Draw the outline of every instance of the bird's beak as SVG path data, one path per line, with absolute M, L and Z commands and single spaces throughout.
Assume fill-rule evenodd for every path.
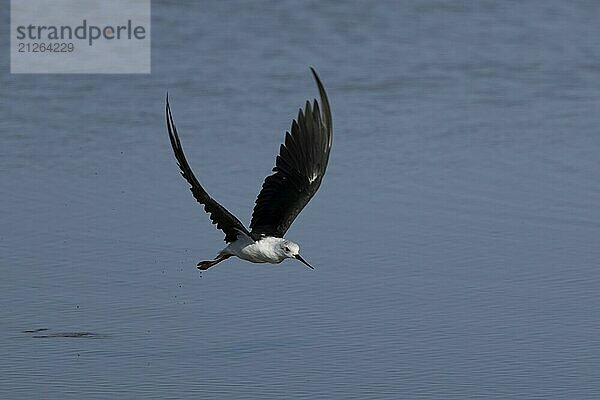
M 295 256 L 296 259 L 300 261 L 308 267 L 313 270 L 314 270 L 314 267 L 313 267 L 298 254 L 298 255 Z

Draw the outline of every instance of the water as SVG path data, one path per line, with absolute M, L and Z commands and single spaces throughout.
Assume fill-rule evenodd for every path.
M 9 75 L 7 56 L 0 61 L 2 133 L 0 267 L 0 398 L 339 398 L 461 399 L 466 398 L 600 398 L 600 134 L 600 28 L 597 2 L 355 2 L 343 8 L 332 2 L 291 2 L 153 5 L 152 75 Z M 211 194 L 247 223 L 261 181 L 269 172 L 285 130 L 305 100 L 318 94 L 307 66 L 315 66 L 328 90 L 334 117 L 334 145 L 324 185 L 288 233 L 317 271 L 292 261 L 276 266 L 253 265 L 232 259 L 200 275 L 194 264 L 215 254 L 225 243 L 189 193 L 172 157 L 164 123 L 164 100 L 167 89 L 189 161 Z M 4 52 L 8 55 L 8 34 L 0 35 Z

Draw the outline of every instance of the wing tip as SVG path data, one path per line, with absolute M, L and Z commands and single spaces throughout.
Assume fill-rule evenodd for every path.
M 316 82 L 321 100 L 321 106 L 324 119 L 327 125 L 328 130 L 332 133 L 332 120 L 330 108 L 327 94 L 323 85 L 315 69 L 311 66 L 309 66 L 310 69 Z
M 180 146 L 178 137 L 177 130 L 174 123 L 170 106 L 168 93 L 167 91 L 166 98 L 166 104 L 165 109 L 167 128 L 169 136 L 174 151 L 176 151 L 176 148 Z

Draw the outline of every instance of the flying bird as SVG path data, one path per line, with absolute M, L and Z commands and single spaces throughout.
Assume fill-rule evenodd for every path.
M 308 267 L 314 269 L 299 253 L 300 248 L 298 244 L 283 237 L 298 215 L 318 190 L 326 170 L 332 143 L 332 119 L 328 99 L 324 88 L 315 70 L 311 68 L 320 96 L 320 105 L 315 98 L 312 105 L 307 100 L 304 110 L 300 109 L 297 118 L 293 120 L 290 131 L 286 132 L 284 142 L 281 146 L 271 175 L 266 177 L 255 203 L 249 230 L 230 212 L 209 195 L 195 176 L 185 157 L 173 119 L 167 95 L 166 110 L 167 127 L 171 144 L 182 175 L 191 186 L 190 190 L 197 201 L 203 205 L 213 224 L 225 234 L 226 247 L 212 260 L 198 262 L 198 269 L 205 270 L 233 256 L 255 263 L 270 263 L 277 264 L 288 258 L 297 259 Z

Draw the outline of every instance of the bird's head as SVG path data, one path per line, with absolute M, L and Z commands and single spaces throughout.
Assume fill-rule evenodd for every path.
M 287 258 L 292 258 L 296 259 L 300 261 L 308 267 L 314 269 L 311 265 L 302 258 L 299 253 L 300 248 L 298 244 L 288 240 L 285 240 L 280 243 L 280 250 L 283 255 Z

